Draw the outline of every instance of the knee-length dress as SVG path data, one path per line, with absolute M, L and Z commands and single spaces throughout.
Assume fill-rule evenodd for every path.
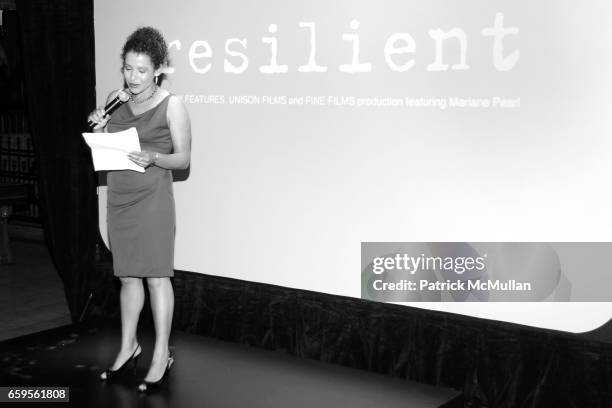
M 112 171 L 107 174 L 108 193 L 107 216 L 109 239 L 113 260 L 114 275 L 122 277 L 173 277 L 174 240 L 175 230 L 175 211 L 172 182 L 172 171 L 152 165 L 147 168 L 144 173 L 128 170 Z M 170 96 L 169 94 L 156 107 L 137 115 L 133 114 L 129 102 L 124 104 L 112 114 L 108 124 L 107 132 L 121 131 L 132 127 L 137 127 L 141 149 L 167 154 L 172 152 L 172 139 L 166 116 L 167 107 Z

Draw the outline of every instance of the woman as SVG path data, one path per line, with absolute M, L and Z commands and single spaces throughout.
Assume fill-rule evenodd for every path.
M 114 275 L 121 279 L 120 301 L 121 315 L 121 347 L 112 366 L 101 374 L 101 379 L 106 381 L 116 378 L 129 365 L 135 365 L 142 350 L 137 339 L 137 324 L 144 302 L 143 278 L 148 283 L 156 338 L 151 366 L 137 390 L 144 392 L 157 388 L 162 384 L 173 361 L 168 345 L 173 313 L 174 297 L 172 286 L 175 218 L 171 170 L 188 168 L 190 161 L 191 130 L 188 113 L 179 98 L 160 87 L 164 69 L 168 64 L 168 48 L 163 36 L 153 27 L 140 27 L 129 36 L 122 50 L 122 75 L 130 98 L 108 118 L 100 107 L 88 116 L 95 123 L 94 132 L 116 132 L 133 127 L 137 128 L 142 152 L 130 152 L 129 159 L 146 169 L 144 173 L 127 170 L 109 172 L 107 179 L 108 189 L 108 231 L 113 260 Z M 120 90 L 109 93 L 107 103 L 114 99 Z

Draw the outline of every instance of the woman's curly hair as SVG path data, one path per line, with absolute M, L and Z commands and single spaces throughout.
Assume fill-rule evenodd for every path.
M 149 55 L 154 68 L 157 69 L 161 66 L 170 64 L 168 53 L 168 48 L 165 40 L 162 34 L 156 29 L 152 27 L 139 27 L 128 37 L 122 49 L 121 59 L 124 63 L 127 52 L 132 52 Z M 160 76 L 160 83 L 165 77 L 165 73 Z

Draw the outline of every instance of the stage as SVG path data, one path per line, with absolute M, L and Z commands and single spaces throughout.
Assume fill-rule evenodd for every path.
M 6 403 L 1 406 L 114 407 L 122 408 L 137 407 L 333 407 L 343 406 L 360 407 L 441 407 L 460 396 L 458 391 L 409 381 L 351 368 L 295 357 L 279 352 L 270 351 L 178 331 L 173 332 L 171 347 L 175 360 L 168 383 L 160 392 L 150 395 L 139 394 L 136 389 L 139 380 L 146 374 L 154 341 L 152 327 L 139 328 L 139 338 L 143 351 L 136 374 L 126 376 L 125 384 L 105 384 L 98 379 L 98 375 L 112 360 L 119 344 L 119 321 L 99 320 L 81 325 L 71 325 L 9 340 L 0 343 L 2 367 L 0 378 L 0 386 L 68 386 L 70 390 L 70 403 Z

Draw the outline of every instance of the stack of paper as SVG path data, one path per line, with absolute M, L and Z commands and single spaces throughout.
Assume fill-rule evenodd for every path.
M 96 171 L 111 170 L 133 170 L 139 172 L 144 173 L 145 169 L 132 161 L 128 157 L 129 153 L 134 151 L 141 152 L 137 129 L 133 127 L 123 131 L 111 133 L 82 133 L 87 145 L 91 148 L 94 167 Z

